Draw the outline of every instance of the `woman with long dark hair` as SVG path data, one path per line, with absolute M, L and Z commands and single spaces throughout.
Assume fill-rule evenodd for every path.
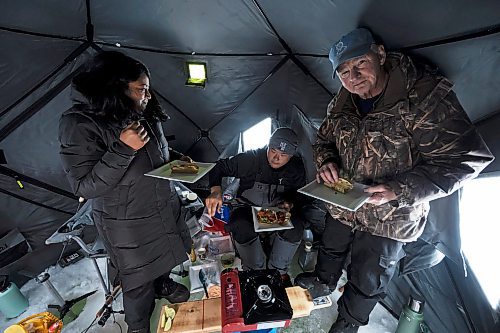
M 154 308 L 154 297 L 165 297 L 171 302 L 184 302 L 190 297 L 186 287 L 173 281 L 169 276 L 171 269 L 185 260 L 191 241 L 185 222 L 177 220 L 175 211 L 178 199 L 167 180 L 145 177 L 145 173 L 168 162 L 171 156 L 160 122 L 168 118 L 151 91 L 149 71 L 144 64 L 119 52 L 107 51 L 96 55 L 89 63 L 87 69 L 73 78 L 73 86 L 79 96 L 74 97 L 74 106 L 61 116 L 59 134 L 62 162 L 75 195 L 92 200 L 93 218 L 122 284 L 125 319 L 129 327 L 129 332 L 149 332 L 149 319 Z

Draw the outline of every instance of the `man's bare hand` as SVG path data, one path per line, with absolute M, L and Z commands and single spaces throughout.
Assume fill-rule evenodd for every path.
M 321 166 L 318 170 L 316 175 L 316 179 L 319 184 L 323 179 L 323 182 L 328 183 L 335 183 L 339 178 L 339 169 L 335 163 L 331 162 L 327 162 L 327 163 Z
M 220 186 L 213 186 L 211 189 L 211 193 L 205 200 L 205 205 L 207 209 L 209 216 L 213 216 L 218 210 L 219 212 L 223 202 L 222 199 L 222 190 Z
M 121 132 L 120 136 L 120 140 L 128 146 L 136 151 L 142 148 L 150 139 L 147 132 L 141 124 L 137 120 L 124 128 Z
M 384 204 L 388 202 L 396 199 L 397 197 L 394 191 L 388 186 L 384 184 L 380 184 L 382 185 L 370 186 L 372 187 L 367 187 L 364 191 L 372 194 L 370 198 L 367 201 L 367 203 L 373 204 L 378 206 Z

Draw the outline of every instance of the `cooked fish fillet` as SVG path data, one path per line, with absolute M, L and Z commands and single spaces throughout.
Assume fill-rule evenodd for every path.
M 172 165 L 171 169 L 172 173 L 182 173 L 195 174 L 199 172 L 199 168 L 196 164 L 192 163 L 185 163 L 187 164 Z
M 353 185 L 347 180 L 343 178 L 339 178 L 339 179 L 337 182 L 333 183 L 324 183 L 324 185 L 336 191 L 344 194 L 346 193 L 353 188 Z

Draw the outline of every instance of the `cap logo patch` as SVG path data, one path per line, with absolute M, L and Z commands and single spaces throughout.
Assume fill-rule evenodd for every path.
M 339 41 L 335 46 L 337 54 L 337 56 L 341 56 L 343 52 L 347 49 L 347 45 L 344 45 L 343 41 Z
M 280 149 L 281 151 L 285 151 L 287 144 L 286 142 L 280 142 Z

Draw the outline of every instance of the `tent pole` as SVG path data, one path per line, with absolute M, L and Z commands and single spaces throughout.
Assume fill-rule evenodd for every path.
M 71 83 L 72 78 L 83 70 L 83 64 L 61 81 L 55 86 L 42 96 L 25 110 L 6 125 L 0 130 L 0 142 L 4 140 L 11 133 L 26 121 L 34 115 L 44 107 L 47 103 L 64 89 Z
M 75 195 L 65 190 L 59 188 L 22 174 L 8 168 L 4 166 L 0 165 L 0 174 L 10 177 L 17 180 L 31 184 L 35 186 L 52 192 L 72 199 L 79 199 Z
M 1 112 L 0 113 L 0 118 L 2 117 L 38 89 L 49 80 L 64 68 L 68 63 L 72 61 L 78 56 L 86 50 L 88 46 L 88 42 L 84 42 L 67 57 L 66 58 L 63 63 L 41 81 L 33 87 L 17 100 Z
M 418 44 L 413 45 L 401 48 L 399 51 L 406 51 L 425 48 L 430 47 L 453 43 L 482 37 L 494 34 L 500 33 L 500 24 L 496 25 L 470 32 L 467 32 L 457 36 L 453 37 L 446 38 L 424 43 Z
M 312 77 L 312 79 L 332 97 L 333 97 L 333 94 L 317 79 L 303 63 L 299 60 L 286 42 L 281 37 L 257 1 L 258 0 L 253 0 L 254 5 L 257 7 L 260 13 L 263 17 L 272 31 L 273 31 L 276 36 L 281 44 L 288 54 L 293 62 L 302 70 L 305 75 Z
M 32 36 L 49 38 L 63 40 L 76 41 L 81 42 L 85 42 L 86 40 L 79 37 L 72 37 L 57 35 L 42 33 L 34 32 L 25 30 L 6 27 L 0 27 L 0 31 L 6 31 L 8 32 Z
M 0 188 L 0 192 L 13 197 L 20 200 L 27 202 L 31 204 L 45 208 L 51 210 L 70 215 L 74 215 L 74 213 L 68 212 L 57 208 L 51 207 L 41 203 L 32 200 L 21 196 L 6 190 L 2 188 Z

